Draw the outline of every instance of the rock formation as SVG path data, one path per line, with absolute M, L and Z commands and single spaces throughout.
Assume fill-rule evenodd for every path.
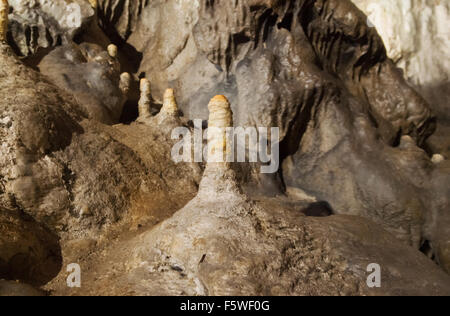
M 442 126 L 442 111 L 433 112 L 423 97 L 410 86 L 398 67 L 404 60 L 392 60 L 392 44 L 386 49 L 378 31 L 350 0 L 133 1 L 117 0 L 25 1 L 12 1 L 6 42 L 0 40 L 0 216 L 0 280 L 0 288 L 27 292 L 29 283 L 55 294 L 170 295 L 449 295 L 450 289 L 450 236 L 450 172 L 448 138 Z M 269 139 L 279 147 L 279 169 L 273 174 L 260 173 L 261 162 L 230 163 L 225 159 L 231 153 L 226 128 L 278 128 L 280 139 Z M 170 154 L 178 141 L 173 132 L 181 129 L 186 140 L 208 147 L 207 162 L 175 162 Z M 82 289 L 66 288 L 64 262 L 79 262 L 85 274 Z M 376 263 L 383 267 L 383 288 L 369 288 L 366 283 L 368 265 Z M 124 108 L 136 113 L 124 119 Z M 19 279 L 18 287 L 7 281 Z M 405 62 L 405 69 L 418 69 Z
M 130 91 L 132 82 L 132 79 L 130 74 L 125 72 L 120 75 L 120 89 L 125 97 L 127 97 Z
M 75 36 L 79 34 L 81 30 L 88 27 L 95 17 L 95 12 L 87 0 L 56 0 L 52 1 L 40 0 L 36 1 L 20 0 L 8 0 L 9 3 L 13 10 L 9 17 L 10 23 L 11 44 L 15 51 L 20 55 L 27 56 L 37 53 L 40 48 L 44 49 L 56 47 L 62 44 L 70 43 Z
M 257 202 L 243 192 L 230 165 L 225 163 L 208 162 L 196 197 L 170 218 L 154 229 L 125 243 L 123 249 L 133 249 L 132 255 L 124 259 L 123 265 L 111 270 L 107 268 L 100 272 L 104 275 L 114 275 L 114 283 L 131 285 L 133 294 L 142 295 L 370 295 L 417 295 L 424 294 L 441 295 L 450 292 L 450 279 L 423 255 L 411 248 L 403 246 L 397 239 L 373 222 L 357 217 L 339 215 L 320 219 L 307 217 L 298 212 L 286 198 L 274 200 L 259 198 Z M 231 125 L 231 114 L 228 101 L 222 96 L 217 96 L 210 103 L 210 125 L 226 127 Z M 365 284 L 365 272 L 368 265 L 376 260 L 386 272 L 382 289 L 369 289 Z M 107 276 L 91 287 L 74 292 L 81 295 L 92 293 L 107 295 L 126 294 L 119 288 L 109 288 L 104 285 L 113 280 Z M 208 137 L 213 147 L 220 150 L 226 148 L 223 134 L 213 134 Z M 427 282 L 417 275 L 421 274 L 427 270 Z M 56 279 L 49 288 L 60 288 Z M 358 256 L 350 255 L 358 250 Z
M 267 180 L 256 174 L 245 177 L 251 186 L 283 192 L 286 186 L 300 188 L 330 203 L 336 213 L 366 216 L 381 224 L 401 239 L 417 248 L 429 237 L 427 229 L 435 217 L 432 213 L 445 214 L 444 209 L 436 209 L 433 201 L 425 197 L 426 187 L 417 188 L 416 183 L 426 183 L 431 161 L 416 163 L 413 158 L 409 165 L 422 165 L 424 178 L 404 181 L 411 176 L 408 168 L 399 167 L 397 158 L 402 152 L 398 147 L 402 135 L 411 135 L 418 150 L 435 129 L 435 119 L 426 103 L 404 80 L 401 73 L 387 57 L 384 46 L 375 29 L 367 24 L 367 19 L 357 8 L 347 1 L 317 1 L 314 5 L 306 1 L 265 4 L 255 8 L 246 1 L 240 1 L 236 8 L 228 1 L 200 2 L 198 7 L 193 2 L 183 4 L 179 10 L 170 2 L 142 8 L 142 18 L 132 17 L 137 26 L 124 39 L 144 55 L 140 71 L 148 74 L 156 102 L 168 84 L 176 87 L 179 107 L 188 119 L 206 119 L 205 105 L 212 93 L 225 93 L 233 105 L 235 126 L 279 126 L 283 165 L 278 176 Z M 153 12 L 158 12 L 153 19 L 145 19 Z M 178 29 L 169 36 L 165 30 Z M 165 19 L 169 14 L 174 14 L 173 18 Z
M 116 45 L 112 44 L 110 44 L 107 48 L 108 53 L 110 57 L 115 58 L 117 57 L 118 53 L 118 49 Z
M 9 211 L 5 209 L 1 209 L 0 216 L 0 225 L 2 233 L 0 237 L 0 279 L 7 278 L 24 282 L 35 285 L 44 285 L 56 276 L 59 272 L 62 266 L 61 250 L 58 241 L 58 237 L 47 230 L 37 223 L 30 217 L 15 211 Z
M 450 84 L 449 80 L 450 70 L 450 61 L 448 57 L 448 52 L 450 48 L 450 35 L 448 25 L 448 21 L 450 17 L 450 3 L 445 1 L 419 0 L 415 1 L 363 0 L 352 0 L 357 6 L 367 14 L 369 20 L 376 28 L 385 43 L 388 55 L 404 72 L 405 77 L 425 96 L 435 112 L 439 114 L 440 119 L 450 120 L 450 110 L 449 106 L 450 96 Z
M 88 118 L 96 120 L 106 124 L 114 124 L 119 123 L 123 108 L 125 99 L 120 87 L 120 65 L 117 59 L 117 47 L 111 44 L 106 52 L 100 45 L 91 44 L 69 44 L 57 48 L 43 58 L 39 65 L 40 71 L 48 77 L 54 84 L 70 93 L 74 95 L 84 116 Z M 111 53 L 116 56 L 111 56 Z
M 150 83 L 147 78 L 143 78 L 140 82 L 140 91 L 139 108 L 138 106 L 139 114 L 139 120 L 145 120 L 151 117 L 150 107 L 151 105 L 151 90 Z

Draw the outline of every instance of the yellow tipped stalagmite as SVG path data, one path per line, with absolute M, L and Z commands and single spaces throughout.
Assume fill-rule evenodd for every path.
M 0 0 L 0 41 L 6 41 L 6 37 L 8 29 L 8 20 L 9 8 L 8 1 L 6 0 Z
M 107 48 L 108 53 L 111 57 L 116 58 L 118 53 L 118 49 L 116 45 L 112 44 L 110 44 Z
M 208 132 L 208 162 L 226 162 L 228 152 L 226 128 L 228 127 L 232 127 L 233 123 L 232 117 L 232 113 L 229 101 L 225 96 L 218 95 L 211 100 L 208 106 L 209 111 Z
M 131 83 L 131 76 L 129 73 L 125 72 L 120 75 L 120 89 L 125 96 L 128 95 L 130 89 Z
M 164 94 L 163 106 L 161 110 L 161 113 L 167 114 L 172 116 L 176 116 L 178 113 L 178 108 L 174 94 L 174 90 L 172 89 L 167 89 Z
M 145 119 L 151 117 L 150 109 L 151 101 L 151 96 L 150 83 L 148 79 L 144 78 L 140 80 L 140 88 L 141 94 L 139 102 L 139 119 Z

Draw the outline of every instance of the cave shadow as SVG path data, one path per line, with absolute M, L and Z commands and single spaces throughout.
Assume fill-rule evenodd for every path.
M 308 217 L 326 217 L 331 216 L 335 213 L 334 212 L 332 208 L 328 202 L 324 201 L 320 201 L 320 202 L 311 203 L 310 205 L 301 211 L 302 213 Z

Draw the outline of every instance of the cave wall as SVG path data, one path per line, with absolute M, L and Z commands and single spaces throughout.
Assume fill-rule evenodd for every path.
M 375 26 L 383 41 L 386 46 L 388 56 L 393 59 L 397 66 L 404 70 L 404 74 L 408 81 L 416 87 L 424 96 L 438 115 L 440 119 L 449 121 L 450 117 L 450 84 L 449 80 L 450 68 L 450 60 L 447 55 L 450 48 L 450 30 L 449 26 L 450 12 L 450 2 L 446 1 L 422 0 L 352 0 L 358 7 L 368 15 L 369 23 Z

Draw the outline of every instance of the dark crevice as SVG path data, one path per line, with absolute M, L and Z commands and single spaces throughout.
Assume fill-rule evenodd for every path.
M 117 30 L 116 25 L 118 22 L 121 14 L 116 14 L 116 12 L 122 12 L 122 9 L 126 2 L 121 2 L 118 7 L 115 8 L 115 12 L 112 12 L 110 7 L 106 8 L 106 13 L 101 10 L 98 11 L 98 17 L 100 22 L 100 26 L 103 31 L 110 41 L 118 47 L 120 51 L 125 57 L 128 62 L 127 66 L 131 69 L 125 69 L 123 70 L 132 73 L 137 73 L 141 64 L 143 58 L 143 54 L 137 51 L 136 48 L 129 44 L 126 39 L 130 34 L 127 34 L 124 39 Z M 131 32 L 128 29 L 127 33 Z
M 428 258 L 433 261 L 437 264 L 434 251 L 431 243 L 429 240 L 424 240 L 426 241 L 423 241 L 420 251 Z
M 289 31 L 291 31 L 293 22 L 293 17 L 294 17 L 293 13 L 288 13 L 283 19 L 279 24 L 278 22 L 278 28 L 281 29 L 283 28 Z
M 125 103 L 120 120 L 120 123 L 125 124 L 130 124 L 135 121 L 137 120 L 139 114 L 138 111 L 138 105 L 135 101 L 129 100 Z
M 311 204 L 306 208 L 302 210 L 302 213 L 309 217 L 326 217 L 331 216 L 335 213 L 334 212 L 332 208 L 328 202 L 324 201 L 320 201 L 320 202 L 313 203 Z

